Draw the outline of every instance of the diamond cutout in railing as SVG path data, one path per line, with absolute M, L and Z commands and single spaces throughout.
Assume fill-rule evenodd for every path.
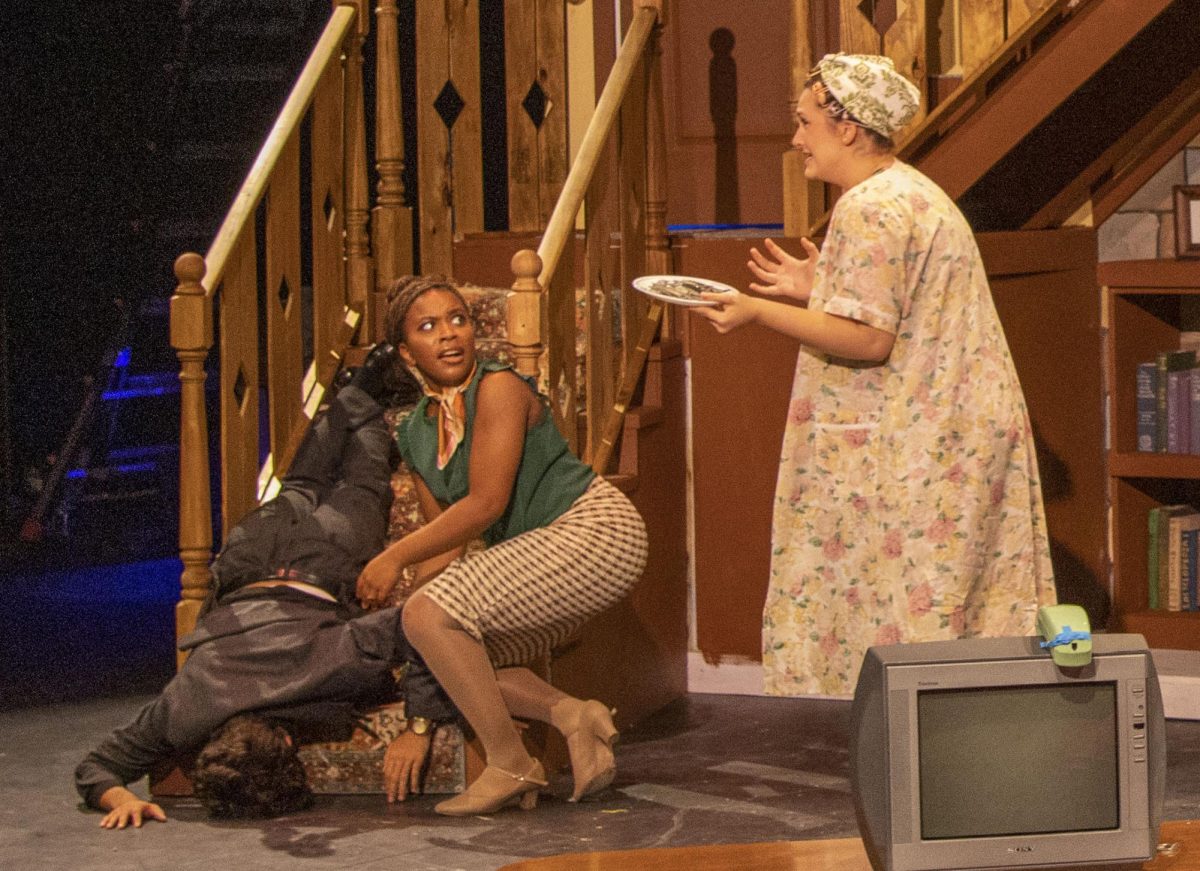
M 239 409 L 243 408 L 243 404 L 247 391 L 243 368 L 239 367 L 237 375 L 232 388 L 235 400 Z
M 546 115 L 546 110 L 548 101 L 547 96 L 537 80 L 535 79 L 524 99 L 522 105 L 535 127 L 540 129 Z
M 322 205 L 323 212 L 327 228 L 332 229 L 334 221 L 335 203 L 331 191 L 327 191 L 325 198 Z
M 290 288 L 286 276 L 281 277 L 280 285 L 277 292 L 277 296 L 279 300 L 281 311 L 287 312 L 288 304 L 290 297 Z
M 857 7 L 862 14 L 871 22 L 874 29 L 881 36 L 885 36 L 898 19 L 898 7 L 897 0 L 862 0 Z
M 433 105 L 438 114 L 447 128 L 451 128 L 464 107 L 465 103 L 451 80 L 447 80 Z

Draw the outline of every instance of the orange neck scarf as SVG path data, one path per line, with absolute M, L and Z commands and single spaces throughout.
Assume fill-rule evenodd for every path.
M 438 403 L 438 447 L 437 468 L 442 471 L 447 465 L 465 436 L 465 393 L 474 379 L 478 364 L 476 363 L 464 381 L 456 386 L 435 389 L 419 372 L 414 373 L 426 396 Z

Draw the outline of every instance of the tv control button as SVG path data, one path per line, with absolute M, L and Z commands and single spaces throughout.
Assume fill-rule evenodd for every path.
M 1133 715 L 1136 717 L 1144 717 L 1146 712 L 1145 702 L 1141 700 L 1135 700 L 1133 707 Z
M 1133 748 L 1138 749 L 1145 749 L 1146 745 L 1146 741 L 1144 737 L 1138 736 L 1133 739 L 1132 744 Z
M 1146 762 L 1146 755 L 1144 751 L 1135 751 L 1132 755 L 1132 762 Z

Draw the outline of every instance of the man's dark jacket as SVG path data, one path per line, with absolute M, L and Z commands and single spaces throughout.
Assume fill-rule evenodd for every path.
M 115 731 L 76 768 L 76 787 L 87 804 L 96 808 L 103 792 L 141 778 L 158 762 L 204 745 L 214 730 L 235 714 L 253 712 L 295 723 L 328 718 L 332 704 L 348 713 L 354 705 L 369 705 L 395 697 L 394 667 L 410 663 L 403 685 L 408 715 L 442 720 L 455 716 L 455 709 L 404 637 L 399 609 L 389 608 L 352 618 L 343 606 L 285 586 L 240 590 L 225 597 L 179 645 L 190 654 L 181 669 L 156 699 L 144 706 L 132 722 Z

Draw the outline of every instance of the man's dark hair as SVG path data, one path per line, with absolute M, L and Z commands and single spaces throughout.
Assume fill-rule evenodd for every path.
M 287 731 L 252 713 L 232 717 L 216 730 L 197 757 L 193 774 L 195 794 L 212 816 L 226 818 L 271 817 L 303 809 L 312 804 L 312 794 L 308 787 L 305 772 Z

